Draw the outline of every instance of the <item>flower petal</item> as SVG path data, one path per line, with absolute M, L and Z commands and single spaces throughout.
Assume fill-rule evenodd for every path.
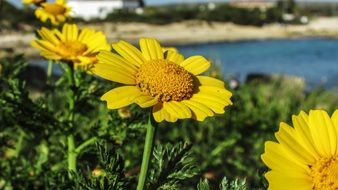
M 203 121 L 205 118 L 209 116 L 213 116 L 214 114 L 208 107 L 198 102 L 195 102 L 191 100 L 185 100 L 181 102 L 184 103 L 192 112 L 192 117 L 198 121 Z
M 209 61 L 207 60 L 202 56 L 191 56 L 179 64 L 183 67 L 188 71 L 193 74 L 196 75 L 200 74 L 208 70 L 211 65 Z
M 135 99 L 135 103 L 139 105 L 140 107 L 145 108 L 150 107 L 158 103 L 158 99 L 153 97 L 146 94 L 142 94 L 144 95 L 140 96 Z
M 38 30 L 38 33 L 42 38 L 43 39 L 47 41 L 48 41 L 54 45 L 58 45 L 60 42 L 54 34 L 55 33 L 46 28 L 42 27 L 41 30 Z
M 288 154 L 284 148 L 279 144 L 275 142 L 269 141 L 268 140 L 265 144 L 265 151 L 261 158 L 263 161 L 270 169 L 280 171 L 284 171 L 297 172 L 301 174 L 302 174 L 306 173 L 309 169 L 307 165 L 304 165 L 294 159 L 292 155 Z
M 73 41 L 77 40 L 78 34 L 78 30 L 77 25 L 73 24 L 65 24 L 63 27 L 62 32 L 65 37 L 65 40 L 68 41 Z
M 129 43 L 121 40 L 120 41 L 114 44 L 112 44 L 112 46 L 116 52 L 117 52 L 128 61 L 132 64 L 133 64 L 139 67 L 139 66 L 145 62 L 141 52 L 135 47 Z
M 295 129 L 285 123 L 281 122 L 279 130 L 275 135 L 280 144 L 285 150 L 285 154 L 292 156 L 294 159 L 296 161 L 303 164 L 305 166 L 306 166 L 315 162 L 316 162 L 316 158 L 312 156 L 312 154 L 303 147 L 303 144 L 300 144 L 299 137 L 296 132 Z
M 107 101 L 107 105 L 108 109 L 116 109 L 124 107 L 134 103 L 135 98 L 142 95 L 142 94 L 138 87 L 132 86 L 121 86 L 123 87 L 118 87 L 111 90 L 105 93 L 101 98 L 101 100 L 106 101 Z
M 154 39 L 150 38 L 141 38 L 139 42 L 140 43 L 140 47 L 142 54 L 145 59 L 149 61 L 149 60 L 153 60 L 164 59 L 163 54 L 163 53 L 162 49 L 158 41 Z
M 289 190 L 293 189 L 302 190 L 307 190 L 312 189 L 313 182 L 309 176 L 303 175 L 295 177 L 289 177 L 289 173 L 283 173 L 272 171 L 270 171 L 265 174 L 265 177 L 270 181 L 268 190 Z
M 199 85 L 206 86 L 211 86 L 220 88 L 224 88 L 224 82 L 220 80 L 210 77 L 206 76 L 196 76 L 196 79 L 197 77 L 199 83 L 201 84 Z
M 126 69 L 119 64 L 123 64 L 121 63 L 116 63 L 119 61 L 113 62 L 109 60 L 111 59 L 106 59 L 105 55 L 100 55 L 102 56 L 98 56 L 99 62 L 95 64 L 93 69 L 92 70 L 93 73 L 105 79 L 120 83 L 127 84 L 134 84 L 136 83 L 135 78 L 135 73 L 136 72 L 131 69 Z
M 184 61 L 184 56 L 177 52 L 172 50 L 168 50 L 164 52 L 165 58 L 165 59 L 178 64 Z
M 98 60 L 105 63 L 112 65 L 112 69 L 115 67 L 117 67 L 128 71 L 130 74 L 135 75 L 138 69 L 136 66 L 130 63 L 120 56 L 112 53 L 109 51 L 102 50 L 97 56 Z
M 337 148 L 337 136 L 336 131 L 332 122 L 332 121 L 326 112 L 322 110 L 311 110 L 309 114 L 309 128 L 311 132 L 312 137 L 314 141 L 314 144 L 321 156 L 325 156 L 329 157 L 333 155 L 335 155 Z
M 165 120 L 169 122 L 176 122 L 178 118 L 176 117 L 171 116 L 164 108 L 163 110 L 163 104 L 161 103 L 157 104 L 153 107 L 153 116 L 156 122 L 163 122 L 161 121 Z
M 199 88 L 200 92 L 199 93 L 211 94 L 209 95 L 212 96 L 217 97 L 221 99 L 228 104 L 232 105 L 232 103 L 230 99 L 232 95 L 232 93 L 224 88 L 220 88 L 211 86 L 200 86 Z
M 307 115 L 306 113 L 302 111 L 298 116 L 292 116 L 292 120 L 294 128 L 299 137 L 299 141 L 301 141 L 304 147 L 311 155 L 317 159 L 320 157 L 316 149 L 315 148 L 314 143 L 312 138 L 311 133 L 309 130 L 308 123 L 306 119 Z
M 163 108 L 171 115 L 178 118 L 178 119 L 182 119 L 191 118 L 192 116 L 190 109 L 184 104 L 180 102 L 175 101 L 172 101 L 168 102 L 164 102 L 163 104 Z

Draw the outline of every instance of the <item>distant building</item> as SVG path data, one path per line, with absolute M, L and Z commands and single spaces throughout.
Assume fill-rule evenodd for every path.
M 264 10 L 268 8 L 273 7 L 275 5 L 276 1 L 272 0 L 229 0 L 229 3 L 231 6 L 243 8 L 258 8 L 262 10 Z
M 72 12 L 73 16 L 78 17 L 80 17 L 86 20 L 88 20 L 92 18 L 98 18 L 103 19 L 107 17 L 107 15 L 115 10 L 122 9 L 129 9 L 135 10 L 144 6 L 144 1 L 142 0 L 68 0 L 68 5 L 72 8 Z

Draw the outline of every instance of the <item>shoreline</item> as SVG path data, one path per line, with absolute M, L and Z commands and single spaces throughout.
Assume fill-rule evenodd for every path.
M 311 38 L 315 38 L 338 39 L 338 17 L 314 18 L 308 25 L 288 25 L 272 24 L 260 27 L 236 25 L 231 23 L 213 22 L 199 21 L 195 20 L 169 24 L 165 25 L 153 25 L 142 23 L 100 23 L 90 24 L 80 23 L 80 28 L 88 27 L 103 32 L 107 37 L 109 43 L 115 42 L 122 39 L 134 44 L 138 44 L 138 39 L 142 37 L 156 37 L 164 46 L 179 46 L 212 43 L 219 43 L 245 41 L 264 40 L 302 39 Z M 35 37 L 33 32 L 26 34 L 14 31 L 9 34 L 1 34 L 0 43 L 0 58 L 9 53 L 21 53 L 30 58 L 39 57 L 39 52 L 31 47 L 30 43 Z

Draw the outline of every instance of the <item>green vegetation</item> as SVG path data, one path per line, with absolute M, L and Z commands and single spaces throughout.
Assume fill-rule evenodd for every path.
M 67 119 L 69 115 L 67 100 L 70 90 L 66 76 L 59 77 L 44 88 L 33 96 L 26 84 L 30 82 L 21 77 L 23 72 L 27 69 L 27 62 L 20 56 L 0 60 L 1 65 L 0 84 L 0 189 L 135 189 L 140 166 L 147 118 L 150 110 L 142 110 L 134 105 L 122 111 L 108 111 L 105 104 L 98 99 L 103 93 L 117 84 L 107 83 L 85 73 L 77 72 L 75 84 L 72 88 L 75 98 L 74 128 L 70 127 Z M 233 90 L 234 95 L 233 99 L 234 105 L 228 109 L 224 115 L 207 119 L 204 123 L 191 120 L 184 120 L 174 124 L 162 123 L 158 127 L 153 156 L 146 185 L 147 189 L 179 189 L 218 190 L 266 189 L 267 185 L 263 177 L 267 169 L 259 159 L 263 151 L 264 141 L 274 139 L 273 135 L 281 121 L 290 122 L 292 114 L 297 114 L 301 109 L 306 110 L 317 108 L 323 108 L 331 112 L 338 107 L 338 97 L 335 92 L 322 89 L 316 89 L 310 92 L 305 92 L 303 82 L 288 78 L 278 77 L 266 81 L 252 80 L 240 86 L 237 90 Z M 68 175 L 67 168 L 67 140 L 64 135 L 74 134 L 78 155 L 77 170 Z M 93 138 L 97 140 L 95 144 L 80 144 Z
M 123 22 L 144 22 L 154 24 L 166 24 L 174 22 L 180 22 L 186 20 L 202 20 L 209 21 L 228 22 L 232 22 L 236 24 L 247 25 L 251 25 L 262 26 L 260 25 L 276 22 L 282 22 L 282 14 L 281 10 L 275 7 L 273 8 L 268 8 L 265 12 L 257 8 L 252 9 L 240 8 L 234 7 L 227 4 L 223 4 L 221 5 L 217 5 L 215 9 L 209 10 L 206 5 L 196 6 L 186 6 L 170 7 L 172 6 L 164 7 L 146 7 L 143 14 L 137 14 L 131 11 L 125 10 L 116 11 L 108 15 L 105 21 Z

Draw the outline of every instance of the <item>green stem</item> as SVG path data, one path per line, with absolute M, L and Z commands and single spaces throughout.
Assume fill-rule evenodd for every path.
M 72 171 L 76 171 L 77 154 L 75 150 L 75 142 L 74 137 L 73 135 L 69 135 L 67 136 L 68 152 L 68 168 L 69 172 Z
M 15 146 L 15 157 L 18 157 L 22 149 L 23 142 L 25 135 L 25 133 L 24 132 L 20 130 L 20 132 L 19 136 L 18 141 Z
M 47 83 L 49 83 L 50 84 L 52 80 L 53 65 L 53 61 L 51 60 L 48 61 L 47 76 Z
M 140 174 L 139 177 L 137 188 L 137 190 L 143 190 L 145 185 L 145 182 L 147 177 L 150 160 L 152 154 L 155 136 L 156 134 L 157 123 L 154 122 L 151 116 L 150 116 L 147 127 L 147 131 L 146 135 L 144 148 L 142 161 Z
M 84 142 L 75 149 L 75 152 L 78 154 L 85 148 L 90 145 L 96 142 L 97 138 L 95 137 L 93 137 L 89 139 Z
M 74 71 L 71 65 L 64 64 L 64 69 L 68 77 L 69 87 L 70 88 L 68 96 L 69 110 L 68 109 L 69 113 L 68 120 L 70 127 L 70 129 L 72 129 L 74 125 L 74 108 L 75 104 L 74 81 Z M 71 131 L 70 133 L 67 137 L 68 153 L 68 170 L 69 172 L 74 171 L 76 171 L 77 155 L 77 153 L 75 149 L 75 143 L 74 136 Z

